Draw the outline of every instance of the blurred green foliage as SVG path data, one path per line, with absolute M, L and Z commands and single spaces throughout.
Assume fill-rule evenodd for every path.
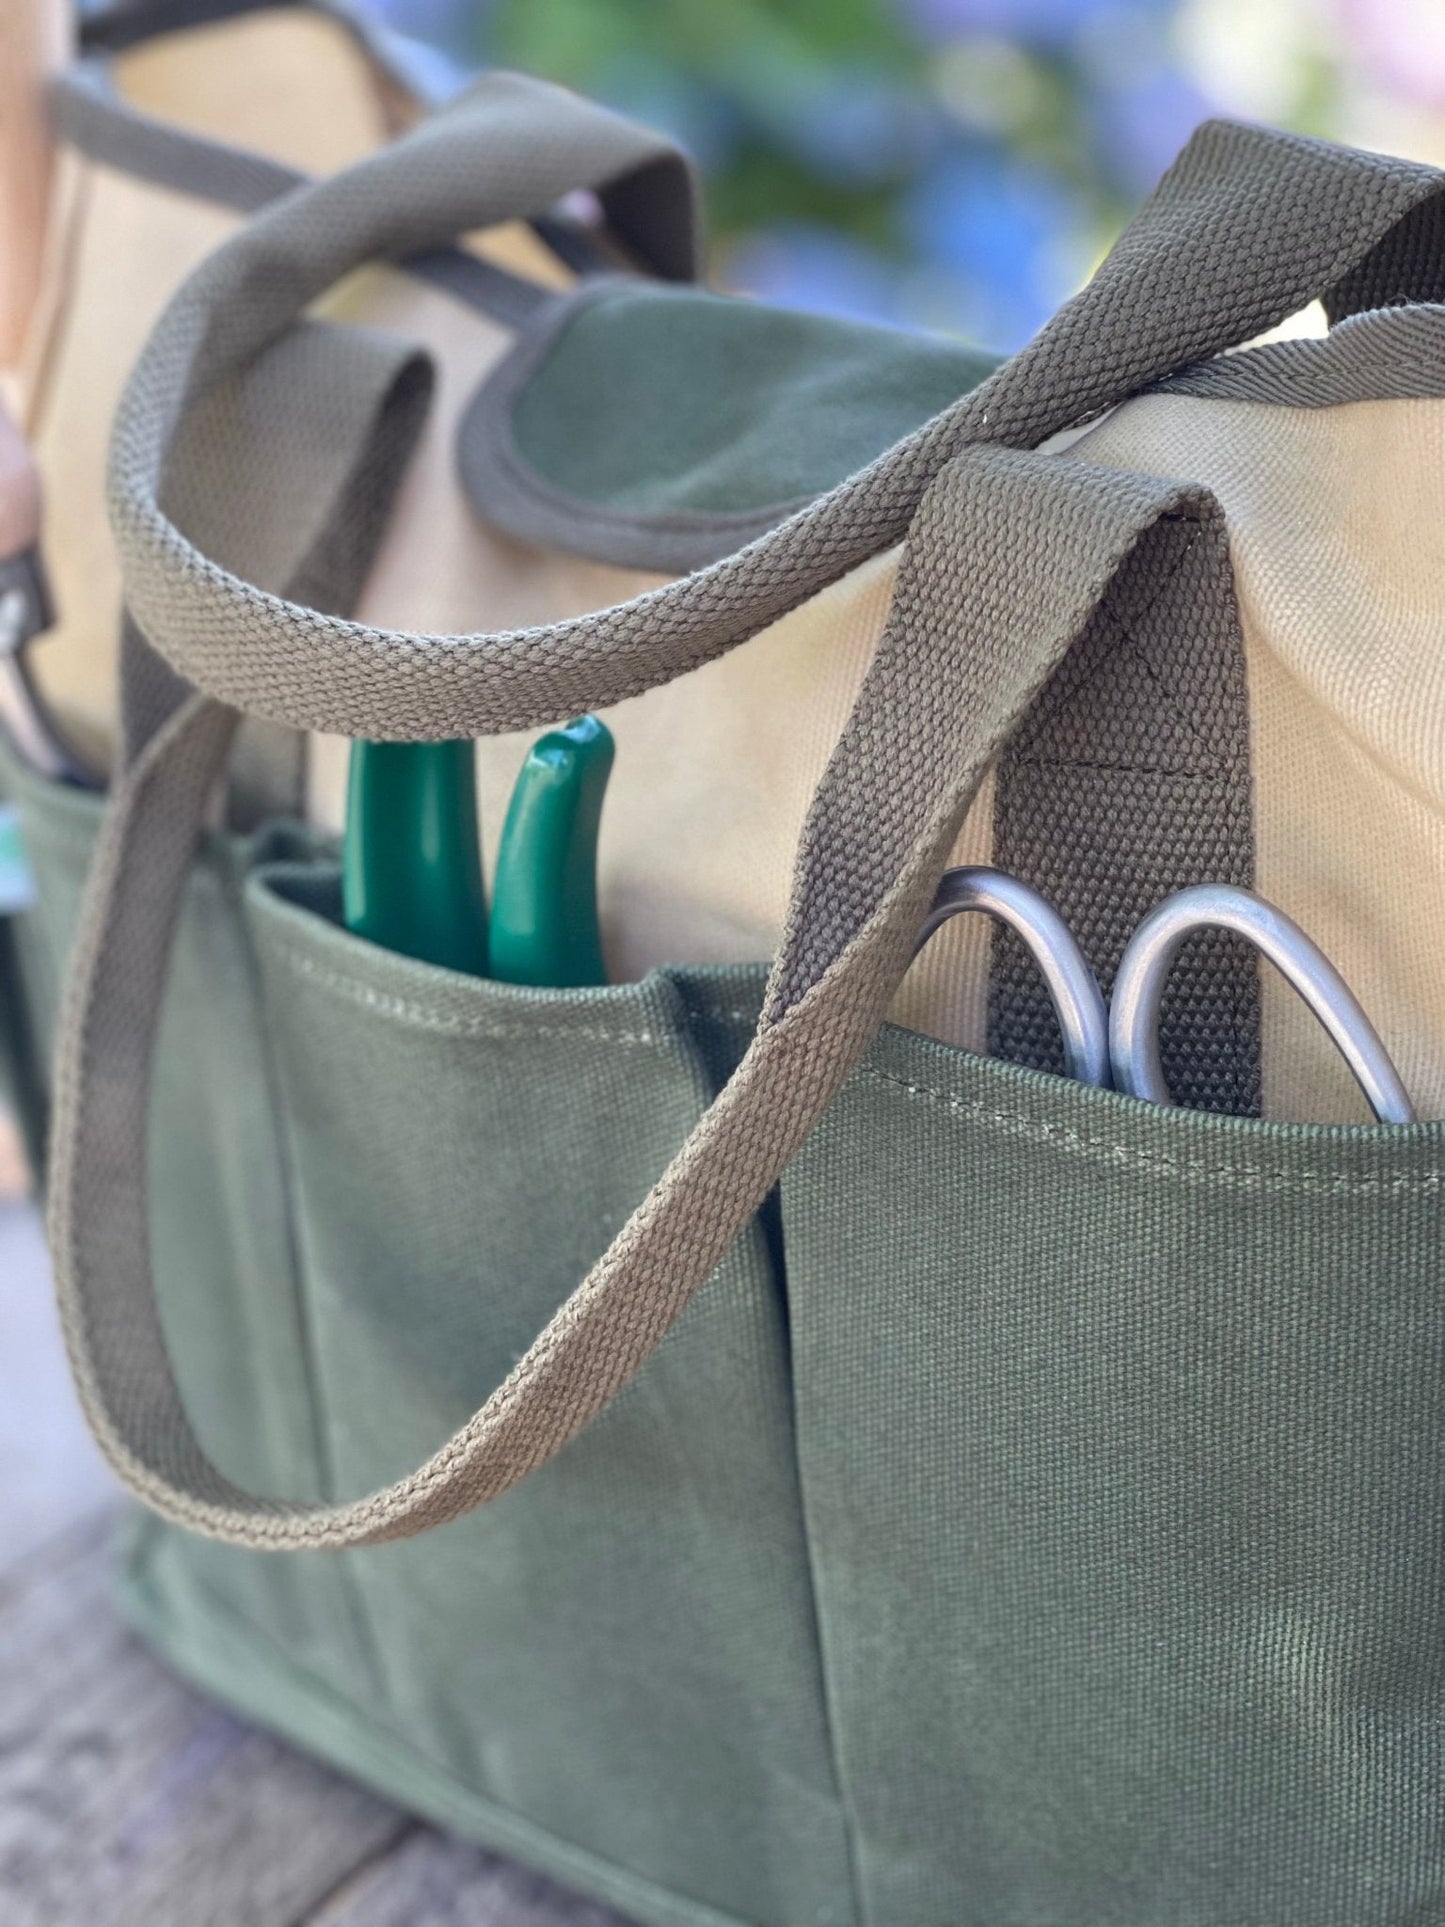
M 671 0 L 376 0 L 393 21 L 445 41 L 466 58 L 521 67 L 578 88 L 671 133 L 697 156 L 706 178 L 715 277 L 772 299 L 948 329 L 1006 348 L 1018 345 L 1078 283 L 1201 117 L 1254 93 L 1266 116 L 1309 131 L 1333 131 L 1339 119 L 1338 49 L 1272 9 L 1277 0 Z
M 841 80 L 858 73 L 926 99 L 923 51 L 901 33 L 893 13 L 873 0 L 712 0 L 707 5 L 660 6 L 645 0 L 504 0 L 491 17 L 490 45 L 497 58 L 638 109 L 650 106 L 693 137 L 709 167 L 709 208 L 713 225 L 722 234 L 768 225 L 780 217 L 814 221 L 884 244 L 894 237 L 893 206 L 898 176 L 861 182 L 819 164 L 795 136 L 801 115 L 825 114 Z

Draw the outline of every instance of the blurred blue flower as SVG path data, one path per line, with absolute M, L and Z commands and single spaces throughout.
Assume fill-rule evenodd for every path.
M 834 69 L 827 78 L 778 102 L 778 111 L 769 116 L 769 131 L 813 170 L 847 186 L 866 186 L 901 178 L 916 171 L 938 146 L 943 134 L 939 113 L 918 88 L 860 71 Z
M 931 42 L 946 41 L 965 36 L 986 35 L 1043 46 L 1067 46 L 1093 18 L 1118 9 L 1118 0 L 899 0 L 903 10 L 917 30 Z M 1127 0 L 1131 10 L 1143 13 L 1172 11 L 1176 0 Z
M 364 0 L 365 10 L 385 24 L 419 40 L 432 43 L 459 58 L 474 57 L 482 39 L 484 21 L 489 8 L 485 0 Z
M 812 224 L 791 223 L 748 234 L 729 251 L 722 274 L 728 288 L 784 306 L 868 320 L 906 321 L 903 311 L 904 272 L 879 252 L 833 230 Z
M 1112 80 L 1105 73 L 1089 100 L 1088 113 L 1097 146 L 1117 186 L 1133 198 L 1151 188 L 1181 148 L 1194 127 L 1213 110 L 1210 101 L 1188 77 L 1162 62 L 1140 72 L 1123 74 Z
M 944 270 L 974 292 L 966 330 L 1001 348 L 1014 348 L 1036 331 L 1077 283 L 1087 249 L 1088 217 L 1077 195 L 1058 178 L 1003 153 L 955 152 L 927 170 L 903 197 L 903 217 L 911 250 L 927 263 Z

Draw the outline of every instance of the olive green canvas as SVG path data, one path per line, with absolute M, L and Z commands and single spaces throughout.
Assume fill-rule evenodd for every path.
M 417 1541 L 339 1555 L 282 1556 L 219 1546 L 150 1520 L 133 1533 L 124 1600 L 141 1626 L 210 1688 L 436 1819 L 548 1868 L 649 1923 L 1175 1923 L 1261 1927 L 1445 1918 L 1445 1850 L 1438 1831 L 1445 1640 L 1434 1471 L 1445 1339 L 1435 1248 L 1443 1127 L 1322 1129 L 1165 1111 L 887 1029 L 785 1177 L 772 1231 L 759 1223 L 629 1390 L 586 1435 L 506 1499 Z M 357 1492 L 409 1461 L 503 1368 L 743 1049 L 762 990 L 761 970 L 671 971 L 604 991 L 535 993 L 462 978 L 381 951 L 339 929 L 335 862 L 288 833 L 210 848 L 190 890 L 162 1047 L 152 1213 L 166 1330 L 195 1420 L 222 1464 L 278 1493 Z M 41 1002 L 82 873 L 94 804 L 8 769 L 52 919 L 23 923 Z
M 513 401 L 512 424 L 517 450 L 552 489 L 607 508 L 655 516 L 682 509 L 722 515 L 798 505 L 832 488 L 984 379 L 1003 358 L 957 340 L 724 297 L 700 289 L 619 284 L 575 305 Z

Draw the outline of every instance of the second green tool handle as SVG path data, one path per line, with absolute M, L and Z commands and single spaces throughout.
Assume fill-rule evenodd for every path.
M 489 945 L 491 976 L 502 981 L 546 987 L 582 987 L 606 984 L 597 902 L 596 864 L 600 815 L 614 756 L 612 734 L 599 719 L 588 714 L 546 734 L 530 749 L 514 789 L 502 835 L 493 887 Z

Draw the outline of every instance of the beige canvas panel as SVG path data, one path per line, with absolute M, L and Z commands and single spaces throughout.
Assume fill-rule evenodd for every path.
M 121 586 L 105 505 L 103 482 L 110 420 L 121 387 L 153 323 L 178 281 L 235 226 L 237 217 L 198 201 L 160 191 L 106 169 L 86 165 L 82 207 L 63 304 L 47 355 L 43 395 L 27 414 L 46 493 L 44 551 L 54 594 L 56 625 L 29 656 L 41 692 L 91 755 L 104 762 L 113 734 L 116 705 L 115 670 Z
M 894 551 L 875 558 L 744 645 L 682 678 L 602 713 L 617 737 L 618 755 L 602 823 L 598 887 L 609 970 L 615 980 L 632 980 L 661 962 L 756 961 L 772 956 L 781 935 L 794 853 L 808 806 L 883 630 L 899 556 Z M 325 304 L 325 313 L 403 331 L 427 342 L 438 362 L 437 397 L 358 615 L 379 625 L 464 633 L 482 620 L 502 626 L 540 623 L 609 606 L 651 586 L 656 578 L 524 545 L 478 523 L 454 481 L 455 427 L 477 382 L 508 342 L 505 330 L 446 296 L 392 271 L 376 269 L 359 276 Z M 936 936 L 903 989 L 897 1019 L 954 1041 L 983 1046 L 988 933 L 978 918 L 956 919 Z M 478 753 L 479 799 L 487 864 L 493 863 L 510 791 L 532 735 L 484 739 Z M 319 825 L 338 830 L 343 820 L 348 743 L 320 737 L 313 742 L 309 810 Z M 955 860 L 986 862 L 993 814 L 986 794 L 971 811 Z
M 1445 881 L 1445 399 L 1371 401 L 1314 409 L 1160 395 L 1134 399 L 1077 446 L 1091 460 L 1163 475 L 1184 474 L 1208 484 L 1226 507 L 1246 650 L 1251 712 L 1258 887 L 1320 942 L 1344 974 L 1381 1032 L 1423 1117 L 1445 1116 L 1445 948 L 1439 940 L 1439 909 Z M 1264 1113 L 1266 1117 L 1353 1121 L 1363 1115 L 1359 1094 L 1314 1022 L 1271 970 L 1263 973 Z
M 394 132 L 370 63 L 353 38 L 334 23 L 306 10 L 283 10 L 159 37 L 131 48 L 116 63 L 117 82 L 127 102 L 140 111 L 209 138 L 228 141 L 310 173 L 331 172 L 363 157 Z
M 168 192 L 67 154 L 50 236 L 48 272 L 17 374 L 23 411 L 41 466 L 47 497 L 45 552 L 55 596 L 57 626 L 30 657 L 42 692 L 92 753 L 104 761 L 113 732 L 120 581 L 104 505 L 104 463 L 115 399 L 154 320 L 180 279 L 236 226 L 237 216 L 180 193 Z M 308 16 L 279 13 L 174 36 L 136 49 L 115 62 L 116 82 L 133 105 L 163 118 L 188 120 L 216 135 L 272 146 L 277 155 L 316 170 L 344 165 L 386 134 L 366 67 L 344 31 Z
M 776 950 L 786 906 L 791 862 L 806 809 L 883 628 L 897 555 L 879 557 L 730 656 L 607 713 L 620 753 L 603 825 L 600 886 L 609 968 L 627 980 L 664 961 L 758 961 Z M 34 656 L 46 694 L 90 740 L 111 735 L 118 579 L 100 488 L 110 416 L 121 384 L 170 289 L 237 224 L 235 214 L 71 158 L 86 192 L 43 402 L 31 412 L 52 501 L 47 544 L 62 621 Z M 456 422 L 479 381 L 510 341 L 503 327 L 442 292 L 392 269 L 359 272 L 321 305 L 332 318 L 380 327 L 427 345 L 439 369 L 435 404 L 359 613 L 367 620 L 433 631 L 543 622 L 625 601 L 654 579 L 520 544 L 479 525 L 455 482 Z M 277 12 L 177 35 L 133 50 L 116 63 L 121 90 L 139 110 L 319 173 L 340 166 L 388 135 L 388 100 L 346 32 L 312 15 Z M 905 986 L 895 1015 L 917 1028 L 983 1047 L 988 933 L 980 918 L 963 918 L 939 932 Z M 512 783 L 530 737 L 485 741 L 479 756 L 479 788 L 487 858 L 493 859 Z M 339 830 L 344 813 L 347 743 L 318 737 L 311 747 L 307 811 L 320 826 Z M 556 281 L 558 269 L 525 227 L 489 233 L 484 250 L 518 271 Z M 958 861 L 986 861 L 993 813 L 985 795 L 960 840 Z
M 180 192 L 169 191 L 65 152 L 53 208 L 44 283 L 19 364 L 6 383 L 37 450 L 47 495 L 45 552 L 57 609 L 57 625 L 30 654 L 41 692 L 102 767 L 113 739 L 120 583 L 104 502 L 104 467 L 115 401 L 153 323 L 179 282 L 239 223 L 241 216 Z M 392 97 L 345 28 L 307 12 L 276 10 L 181 33 L 131 49 L 114 61 L 117 86 L 135 108 L 218 140 L 246 146 L 314 173 L 332 172 L 389 137 Z M 525 274 L 557 277 L 549 255 L 526 228 L 513 225 L 485 237 L 488 256 Z M 381 289 L 375 319 L 418 338 L 425 332 Z M 363 276 L 338 297 L 356 320 L 368 318 Z M 490 352 L 507 338 L 483 320 Z M 422 299 L 421 324 L 440 304 Z M 428 527 L 431 514 L 422 510 L 412 527 Z M 412 289 L 405 276 L 376 276 Z M 459 493 L 448 475 L 444 492 Z

